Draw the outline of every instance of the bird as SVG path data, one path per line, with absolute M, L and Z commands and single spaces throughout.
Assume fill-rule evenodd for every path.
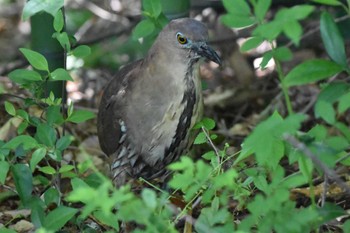
M 192 18 L 183 18 L 170 21 L 160 32 L 144 58 L 129 64 L 120 69 L 104 90 L 100 102 L 97 119 L 98 138 L 102 151 L 109 156 L 112 179 L 117 187 L 124 185 L 131 179 L 143 178 L 147 180 L 151 180 L 165 175 L 169 164 L 175 161 L 191 147 L 191 129 L 201 117 L 203 105 L 201 89 L 201 81 L 199 75 L 199 60 L 209 60 L 221 65 L 221 59 L 212 47 L 208 46 L 208 28 L 202 23 Z

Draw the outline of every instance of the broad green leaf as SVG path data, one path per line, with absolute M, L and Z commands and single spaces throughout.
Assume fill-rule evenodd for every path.
M 60 230 L 68 221 L 72 219 L 74 215 L 78 212 L 78 210 L 70 207 L 63 206 L 59 206 L 48 214 L 45 219 L 44 222 L 44 226 L 47 230 L 56 231 Z
M 27 20 L 30 17 L 41 11 L 44 11 L 50 14 L 54 17 L 59 9 L 63 7 L 64 3 L 64 0 L 47 1 L 39 0 L 31 0 L 27 2 L 26 3 L 23 10 L 22 16 L 23 20 Z
M 6 161 L 0 161 L 0 184 L 5 184 L 5 182 L 7 175 L 8 172 L 10 167 L 9 163 Z
M 160 14 L 162 9 L 161 2 L 160 0 L 144 0 L 142 1 L 143 7 L 143 9 L 149 13 L 155 18 L 157 18 Z
M 252 37 L 248 39 L 247 39 L 243 44 L 240 49 L 241 52 L 246 52 L 250 50 L 259 46 L 264 40 L 262 37 Z
M 207 142 L 207 140 L 206 136 L 204 132 L 200 132 L 196 137 L 193 144 L 197 145 L 199 144 L 203 144 Z
M 343 113 L 350 108 L 350 92 L 349 92 L 345 94 L 339 98 L 338 110 L 341 115 Z
M 339 206 L 335 204 L 326 202 L 323 206 L 318 208 L 318 210 L 319 216 L 322 222 L 320 223 L 323 224 L 324 224 L 338 217 L 342 216 L 348 212 L 345 211 Z
M 294 44 L 298 46 L 299 44 L 299 42 L 303 32 L 302 28 L 299 22 L 295 21 L 290 21 L 289 23 L 284 25 L 283 30 L 283 31 L 288 38 L 291 39 Z
M 317 125 L 312 128 L 312 129 L 307 132 L 307 135 L 311 135 L 310 136 L 315 138 L 316 141 L 323 141 L 327 136 L 327 128 L 325 126 L 317 124 Z
M 56 188 L 50 187 L 49 189 L 45 191 L 44 196 L 44 200 L 46 205 L 48 205 L 52 203 L 58 204 L 59 202 L 60 197 L 59 193 Z
M 273 52 L 273 57 L 279 61 L 289 61 L 293 58 L 293 54 L 289 48 L 285 47 L 280 47 L 276 48 Z
M 23 48 L 21 48 L 19 49 L 26 58 L 28 61 L 35 69 L 49 72 L 48 64 L 46 59 L 44 56 L 37 52 L 29 49 Z
M 44 173 L 49 175 L 53 175 L 56 174 L 56 171 L 53 167 L 49 166 L 43 166 L 45 167 L 40 167 L 38 170 Z
M 12 116 L 15 116 L 16 114 L 16 110 L 13 104 L 7 101 L 5 101 L 5 109 L 8 114 Z
M 37 147 L 38 145 L 37 141 L 35 139 L 28 135 L 19 135 L 21 136 L 17 136 L 12 139 L 4 145 L 1 147 L 5 149 L 10 149 L 14 150 L 15 149 L 20 145 L 22 145 L 24 150 L 29 150 Z
M 60 124 L 64 122 L 64 121 L 60 108 L 62 108 L 58 105 L 52 105 L 48 107 L 46 113 L 46 119 L 48 124 L 51 125 L 56 124 Z
M 258 26 L 253 30 L 252 35 L 255 36 L 261 37 L 269 41 L 271 41 L 277 38 L 278 36 L 282 31 L 284 26 L 283 22 L 277 21 L 271 21 L 271 22 L 263 24 Z
M 63 10 L 60 10 L 55 14 L 54 21 L 53 25 L 56 32 L 61 32 L 64 26 L 64 17 L 62 11 Z
M 331 103 L 321 100 L 319 101 L 317 101 L 315 105 L 315 115 L 317 118 L 321 118 L 330 124 L 334 124 L 335 122 L 335 116 L 336 114 L 334 109 Z
M 92 112 L 87 110 L 74 110 L 70 117 L 68 117 L 67 121 L 75 123 L 80 123 L 94 118 L 95 116 L 96 115 Z
M 193 129 L 201 129 L 203 127 L 207 129 L 207 130 L 211 130 L 214 129 L 216 124 L 214 120 L 210 118 L 204 117 L 206 118 L 204 118 L 193 127 Z
M 45 148 L 38 148 L 38 149 L 34 151 L 32 155 L 30 160 L 30 164 L 31 172 L 35 172 L 34 171 L 37 165 L 45 156 L 47 152 Z
M 76 57 L 81 58 L 88 56 L 91 52 L 91 50 L 89 46 L 83 45 L 81 45 L 72 50 L 72 54 Z
M 16 164 L 11 167 L 11 169 L 12 173 L 17 192 L 23 204 L 26 206 L 31 198 L 33 187 L 32 174 L 28 166 L 24 164 Z
M 70 75 L 65 69 L 61 68 L 58 68 L 52 72 L 50 76 L 52 80 L 57 81 L 59 80 L 64 81 L 74 81 Z
M 287 75 L 284 80 L 284 84 L 287 86 L 291 86 L 308 84 L 328 78 L 342 71 L 343 69 L 341 66 L 331 61 L 324 60 L 320 59 L 313 60 L 307 61 L 299 65 L 290 71 Z
M 58 141 L 56 143 L 56 149 L 60 150 L 61 151 L 65 150 L 71 143 L 74 139 L 74 137 L 70 135 L 66 135 L 58 139 Z
M 238 0 L 223 0 L 223 3 L 225 8 L 230 14 L 235 15 L 243 15 L 247 16 L 251 14 L 251 11 L 249 6 L 247 2 L 246 1 Z
M 113 228 L 118 232 L 119 232 L 119 227 L 118 220 L 115 215 L 112 214 L 108 215 L 104 214 L 104 212 L 102 211 L 95 211 L 94 213 L 93 211 L 93 216 L 100 221 L 100 222 Z
M 155 26 L 151 20 L 145 19 L 138 23 L 134 29 L 132 35 L 133 39 L 137 39 L 145 37 L 149 35 L 154 31 L 155 27 Z
M 318 100 L 321 100 L 326 101 L 332 104 L 339 100 L 340 97 L 349 92 L 350 85 L 344 82 L 333 82 L 328 84 L 324 87 L 323 88 L 318 97 Z
M 281 10 L 278 11 L 275 17 L 275 20 L 289 22 L 295 20 L 300 20 L 304 19 L 314 11 L 314 7 L 309 5 L 296 5 L 296 6 L 289 8 L 285 8 Z
M 259 0 L 255 6 L 254 5 L 254 10 L 255 14 L 259 21 L 263 21 L 267 12 L 269 9 L 271 5 L 272 0 Z
M 330 146 L 331 148 L 338 152 L 340 152 L 344 150 L 349 147 L 349 142 L 344 137 L 340 136 L 333 136 L 328 138 L 324 141 L 326 145 Z
M 45 123 L 42 123 L 37 126 L 37 130 L 35 136 L 35 137 L 38 141 L 39 142 L 49 147 L 55 146 L 54 145 L 56 141 L 56 133 L 54 128 L 49 125 Z
M 1 233 L 16 233 L 18 232 L 12 229 L 9 229 L 5 227 L 3 227 L 0 229 Z
M 325 12 L 321 14 L 320 28 L 321 36 L 327 52 L 328 54 L 332 59 L 334 61 L 340 65 L 344 67 L 348 66 L 347 65 L 347 58 L 345 52 L 344 40 L 343 39 L 340 33 L 338 28 L 330 14 L 326 12 Z
M 8 75 L 11 80 L 19 84 L 24 84 L 35 81 L 42 81 L 42 79 L 41 75 L 37 72 L 33 70 L 19 69 L 17 69 L 8 74 Z
M 250 16 L 243 16 L 230 14 L 226 14 L 221 17 L 221 20 L 226 26 L 236 28 L 241 28 L 248 27 L 256 23 L 256 21 L 254 17 Z
M 326 5 L 336 6 L 340 6 L 341 4 L 342 3 L 338 0 L 311 0 L 314 2 Z
M 73 170 L 75 167 L 72 165 L 65 164 L 67 165 L 63 165 L 59 170 L 59 173 L 63 173 Z
M 153 190 L 146 188 L 142 190 L 141 195 L 142 198 L 146 206 L 152 210 L 155 210 L 157 206 L 157 201 L 156 194 Z

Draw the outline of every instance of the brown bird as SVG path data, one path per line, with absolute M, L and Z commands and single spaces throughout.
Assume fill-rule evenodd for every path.
M 117 186 L 124 185 L 128 177 L 135 178 L 142 177 L 146 179 L 151 179 L 162 176 L 166 171 L 166 166 L 180 157 L 189 147 L 191 143 L 190 136 L 190 130 L 201 115 L 202 102 L 201 91 L 201 85 L 198 72 L 198 61 L 203 57 L 220 64 L 220 59 L 216 52 L 206 44 L 208 33 L 205 25 L 193 19 L 184 18 L 171 21 L 160 33 L 145 58 L 132 63 L 122 68 L 104 90 L 98 113 L 98 136 L 102 150 L 111 157 L 111 165 L 112 175 Z

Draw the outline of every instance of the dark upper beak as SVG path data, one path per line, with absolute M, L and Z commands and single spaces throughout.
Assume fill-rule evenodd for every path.
M 222 64 L 221 61 L 220 57 L 218 55 L 215 51 L 215 50 L 211 48 L 208 44 L 204 42 L 201 42 L 195 45 L 193 49 L 197 52 L 196 53 L 202 57 L 206 58 L 220 65 Z

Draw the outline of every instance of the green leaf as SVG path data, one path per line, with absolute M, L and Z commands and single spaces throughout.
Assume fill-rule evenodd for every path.
M 35 172 L 34 171 L 37 165 L 45 156 L 47 152 L 48 151 L 44 148 L 38 148 L 38 149 L 34 151 L 32 155 L 30 160 L 30 164 L 31 172 Z
M 238 0 L 223 0 L 223 4 L 226 10 L 230 13 L 236 15 L 250 15 L 251 13 L 250 7 L 246 1 Z
M 208 151 L 210 152 L 206 152 L 206 153 L 202 155 L 202 159 L 203 158 L 210 161 L 211 159 L 216 157 L 216 155 L 214 151 Z
M 134 29 L 132 33 L 132 38 L 136 40 L 137 39 L 145 37 L 149 35 L 155 30 L 155 26 L 151 20 L 146 19 L 139 22 Z
M 60 10 L 55 14 L 54 21 L 53 25 L 56 32 L 61 32 L 64 26 L 64 17 L 62 11 L 63 10 Z
M 32 178 L 32 174 L 28 166 L 24 164 L 16 164 L 11 167 L 11 170 L 13 175 L 14 181 L 16 188 L 16 190 L 23 204 L 26 206 L 31 198 L 32 191 L 33 189 Z
M 91 52 L 91 50 L 89 46 L 83 45 L 81 45 L 72 50 L 72 54 L 76 57 L 81 58 L 88 56 Z
M 18 83 L 19 84 L 24 84 L 35 81 L 42 81 L 42 79 L 41 75 L 37 72 L 32 70 L 21 69 L 17 69 L 8 74 L 9 78 L 14 82 Z
M 71 50 L 71 45 L 68 34 L 65 32 L 60 32 L 62 33 L 57 32 L 55 33 L 54 33 L 52 37 L 57 39 L 62 47 L 63 49 L 69 53 Z
M 39 170 L 40 171 L 44 173 L 49 175 L 53 175 L 56 174 L 56 171 L 53 167 L 49 166 L 43 166 L 45 167 L 40 167 Z
M 350 92 L 349 92 L 345 94 L 339 98 L 338 110 L 341 115 L 343 113 L 350 108 Z
M 35 136 L 39 143 L 41 143 L 49 147 L 53 147 L 56 141 L 56 134 L 55 129 L 46 123 L 42 123 L 37 126 L 37 130 Z
M 248 27 L 256 23 L 256 21 L 254 17 L 250 16 L 242 16 L 238 15 L 226 14 L 221 17 L 221 20 L 226 26 L 236 28 L 241 28 Z
M 260 25 L 255 29 L 253 30 L 252 35 L 255 36 L 261 37 L 269 41 L 271 41 L 277 38 L 277 37 L 282 31 L 284 26 L 282 22 L 278 21 L 271 21 L 271 22 Z
M 263 56 L 263 58 L 260 64 L 261 69 L 265 69 L 270 60 L 273 58 L 273 52 L 271 51 L 266 52 Z
M 0 184 L 5 184 L 5 182 L 7 175 L 8 172 L 10 167 L 9 163 L 6 161 L 0 161 Z
M 204 132 L 200 132 L 196 137 L 193 144 L 197 145 L 199 144 L 203 144 L 207 142 L 207 140 L 206 136 Z
M 259 0 L 255 6 L 254 5 L 254 10 L 255 14 L 259 21 L 263 21 L 267 12 L 269 9 L 271 5 L 272 0 Z
M 262 37 L 252 37 L 248 39 L 247 39 L 243 44 L 240 49 L 241 52 L 246 52 L 250 50 L 259 46 L 264 40 Z
M 44 11 L 52 15 L 53 16 L 55 16 L 58 10 L 63 7 L 64 3 L 64 0 L 47 1 L 39 0 L 31 0 L 27 2 L 26 3 L 23 10 L 22 16 L 23 20 L 27 20 L 30 17 L 41 11 Z
M 329 146 L 333 149 L 338 152 L 340 152 L 344 150 L 349 147 L 349 143 L 344 137 L 340 136 L 333 136 L 331 137 L 330 137 L 325 140 L 325 144 Z
M 317 118 L 321 118 L 330 124 L 334 124 L 335 122 L 335 116 L 336 114 L 334 109 L 331 103 L 321 100 L 319 101 L 317 101 L 315 105 L 315 115 Z
M 154 18 L 157 18 L 160 14 L 162 9 L 161 2 L 160 0 L 144 0 L 142 1 L 143 7 L 143 9 L 147 12 L 151 14 Z
M 118 232 L 119 232 L 119 226 L 117 217 L 114 215 L 113 214 L 107 215 L 102 211 L 95 211 L 93 214 L 94 217 L 100 222 L 113 228 Z
M 156 194 L 153 190 L 146 188 L 142 190 L 141 195 L 142 198 L 146 206 L 152 210 L 155 210 L 157 206 L 157 201 Z
M 74 81 L 70 75 L 65 69 L 61 68 L 58 68 L 52 72 L 50 76 L 52 80 L 57 81 L 59 80 L 64 81 Z
M 67 118 L 67 121 L 75 123 L 80 123 L 94 118 L 95 116 L 96 115 L 92 112 L 87 110 L 75 110 L 71 115 L 71 116 Z
M 331 59 L 340 65 L 344 67 L 348 66 L 347 65 L 347 58 L 345 52 L 344 40 L 343 39 L 338 28 L 330 14 L 326 12 L 323 12 L 321 16 L 320 27 L 321 36 L 327 52 Z
M 307 61 L 299 65 L 290 71 L 287 75 L 284 80 L 284 84 L 287 86 L 291 86 L 308 84 L 328 78 L 342 71 L 343 69 L 341 66 L 331 61 L 324 60 L 320 59 L 313 60 Z
M 293 54 L 289 48 L 285 47 L 280 47 L 276 48 L 273 52 L 273 57 L 278 60 L 281 61 L 289 61 L 293 58 Z
M 311 0 L 314 2 L 326 5 L 336 6 L 340 6 L 341 4 L 342 3 L 338 0 Z
M 13 104 L 7 101 L 5 101 L 5 109 L 8 114 L 12 116 L 15 116 L 16 114 L 16 110 Z
M 46 113 L 46 119 L 48 124 L 52 126 L 54 124 L 60 124 L 64 122 L 63 116 L 62 115 L 60 111 L 60 106 L 58 105 L 52 105 L 48 107 Z
M 35 69 L 49 72 L 48 63 L 45 57 L 39 53 L 35 51 L 29 49 L 23 48 L 21 48 L 19 49 L 26 58 L 28 61 Z
M 74 137 L 70 135 L 66 135 L 62 137 L 56 142 L 56 149 L 57 149 L 61 151 L 65 150 L 71 143 L 74 139 Z
M 63 165 L 59 170 L 59 173 L 63 173 L 73 170 L 75 167 L 72 165 L 65 164 L 67 165 Z
M 44 200 L 46 205 L 48 205 L 52 203 L 58 204 L 59 202 L 60 197 L 59 193 L 56 188 L 50 187 L 49 189 L 45 191 L 44 196 Z
M 73 218 L 73 216 L 79 211 L 76 209 L 64 206 L 59 206 L 48 214 L 45 219 L 44 222 L 44 226 L 47 230 L 56 231 L 60 230 L 69 220 Z
M 1 147 L 4 149 L 10 149 L 14 150 L 15 149 L 20 145 L 22 145 L 24 150 L 29 150 L 37 147 L 38 145 L 37 141 L 33 138 L 31 136 L 25 135 L 19 135 L 21 136 L 16 136 L 16 137 L 12 139 L 4 145 Z
M 288 38 L 291 39 L 294 44 L 298 46 L 299 44 L 299 42 L 303 32 L 302 28 L 299 22 L 295 21 L 290 21 L 289 23 L 284 25 L 283 30 L 283 31 Z
M 281 21 L 283 21 L 287 23 L 291 22 L 289 21 L 300 20 L 305 19 L 307 17 L 314 11 L 314 7 L 309 5 L 296 5 L 296 6 L 289 8 L 285 8 L 278 11 L 275 17 L 275 22 L 276 20 Z

